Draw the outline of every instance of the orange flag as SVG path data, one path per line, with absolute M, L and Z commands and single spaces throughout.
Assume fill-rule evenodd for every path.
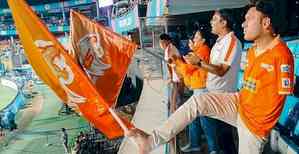
M 115 114 L 103 98 L 97 91 L 88 78 L 74 60 L 67 53 L 62 46 L 41 21 L 24 0 L 8 0 L 9 6 L 12 12 L 13 18 L 28 60 L 39 77 L 66 103 L 77 106 L 83 116 L 110 139 L 124 135 L 123 129 L 133 126 L 128 122 L 122 123 L 120 119 Z M 121 124 L 122 128 L 118 125 Z
M 70 36 L 73 49 L 77 59 L 80 64 L 95 86 L 97 90 L 103 97 L 107 104 L 114 106 L 116 102 L 118 96 L 130 62 L 133 55 L 136 50 L 137 46 L 136 44 L 123 37 L 99 24 L 92 21 L 86 17 L 74 11 L 71 11 L 71 28 Z

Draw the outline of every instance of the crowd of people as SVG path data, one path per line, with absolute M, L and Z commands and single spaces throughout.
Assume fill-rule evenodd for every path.
M 103 154 L 101 153 L 109 154 L 113 154 L 117 153 L 118 150 L 122 139 L 109 140 L 104 137 L 97 129 L 93 129 L 93 131 L 83 132 L 82 130 L 75 139 L 74 145 L 70 144 L 68 134 L 66 129 L 62 127 L 61 132 L 61 138 L 62 144 L 65 150 L 65 153 L 80 154 Z
M 0 28 L 2 31 L 6 31 L 15 30 L 15 26 L 12 24 L 7 25 L 9 24 L 0 24 Z
M 49 28 L 54 27 L 61 26 L 65 26 L 70 24 L 67 23 L 69 23 L 68 19 L 67 21 L 64 21 L 62 18 L 53 16 L 51 17 L 43 20 Z
M 62 21 L 64 20 L 60 17 L 57 17 L 53 16 L 53 17 L 45 19 L 42 20 L 46 23 L 45 24 L 50 28 L 52 27 L 63 26 L 68 25 L 69 21 Z M 6 23 L 2 22 L 4 23 L 0 24 L 0 27 L 1 31 L 11 31 L 16 30 L 16 29 L 15 25 L 11 22 L 12 23 Z
M 114 6 L 115 8 L 115 12 L 113 12 L 113 16 L 116 17 L 118 17 L 126 14 L 133 9 L 136 5 L 140 4 L 141 5 L 147 5 L 149 2 L 149 0 L 130 0 L 126 1 L 119 1 L 122 3 L 115 3 L 119 5 Z
M 264 0 L 260 0 L 252 3 L 249 7 L 242 25 L 244 32 L 244 39 L 248 41 L 254 41 L 253 45 L 247 52 L 242 88 L 238 91 L 237 87 L 240 64 L 242 45 L 232 29 L 235 22 L 232 10 L 228 9 L 219 10 L 215 11 L 210 22 L 212 30 L 210 31 L 218 37 L 216 41 L 210 49 L 205 37 L 206 32 L 200 29 L 196 30 L 193 39 L 188 42 L 188 45 L 192 51 L 184 55 L 182 55 L 174 44 L 169 34 L 160 34 L 160 45 L 164 52 L 167 63 L 169 77 L 168 81 L 171 91 L 169 102 L 173 113 L 168 120 L 148 134 L 137 128 L 131 129 L 127 134 L 127 136 L 135 139 L 138 146 L 140 154 L 146 154 L 160 145 L 168 142 L 187 126 L 189 130 L 189 143 L 180 149 L 184 152 L 189 152 L 200 151 L 202 142 L 200 137 L 203 133 L 207 140 L 208 148 L 210 154 L 226 153 L 231 154 L 237 153 L 242 154 L 261 154 L 265 145 L 268 140 L 270 132 L 275 125 L 282 111 L 284 101 L 287 95 L 293 93 L 294 79 L 294 60 L 291 52 L 283 41 L 279 38 L 280 27 L 278 5 L 276 1 Z M 194 91 L 193 96 L 184 103 L 181 98 L 184 86 L 188 87 Z M 239 144 L 234 143 L 236 137 L 237 132 Z M 204 131 L 200 132 L 199 125 Z M 238 150 L 234 146 L 238 145 Z

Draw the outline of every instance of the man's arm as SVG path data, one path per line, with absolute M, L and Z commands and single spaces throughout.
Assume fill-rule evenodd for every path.
M 195 66 L 203 68 L 205 70 L 218 76 L 224 76 L 226 73 L 230 68 L 230 66 L 225 64 L 216 65 L 207 63 L 203 61 L 193 53 L 191 53 L 186 56 L 184 56 L 184 58 L 186 61 L 186 62 Z
M 216 65 L 210 64 L 209 64 L 203 61 L 201 61 L 199 65 L 201 66 L 198 66 L 197 64 L 197 66 L 202 68 L 207 71 L 211 73 L 216 74 L 216 75 L 221 77 L 225 75 L 226 73 L 230 68 L 231 67 L 225 64 Z
M 173 74 L 171 67 L 169 63 L 167 63 L 167 67 L 170 77 L 167 79 L 170 79 L 172 82 Z

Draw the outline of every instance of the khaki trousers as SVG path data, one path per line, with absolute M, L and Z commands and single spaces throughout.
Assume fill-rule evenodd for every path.
M 198 116 L 209 116 L 209 117 L 221 120 L 233 126 L 237 127 L 239 136 L 239 154 L 261 154 L 264 146 L 266 142 L 266 138 L 261 138 L 255 135 L 251 132 L 248 129 L 239 117 L 237 108 L 239 100 L 239 93 L 223 93 L 211 92 L 196 96 L 193 96 L 185 103 L 179 108 L 178 108 L 176 112 L 172 114 L 166 122 L 158 128 L 154 129 L 151 135 L 153 139 L 152 147 L 156 147 L 167 142 L 171 139 L 177 134 L 181 131 Z

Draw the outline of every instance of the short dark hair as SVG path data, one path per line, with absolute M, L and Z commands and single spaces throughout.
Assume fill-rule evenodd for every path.
M 160 40 L 172 41 L 170 40 L 172 40 L 170 36 L 168 34 L 164 33 L 163 33 L 159 36 Z
M 200 32 L 200 33 L 203 39 L 204 38 L 206 41 L 205 43 L 210 47 L 211 43 L 210 45 L 210 41 L 211 37 L 210 39 L 210 34 L 207 29 L 203 28 L 205 27 L 200 27 L 200 28 L 195 30 L 193 33 L 192 38 L 194 38 L 196 33 L 199 32 Z
M 230 28 L 228 29 L 233 30 L 234 28 L 235 20 L 234 18 L 232 9 L 222 9 L 215 11 L 220 14 L 221 18 L 225 20 L 227 23 L 227 28 Z
M 204 29 L 199 29 L 195 31 L 194 30 L 193 39 L 198 31 L 201 35 L 202 37 L 203 38 L 207 40 L 208 38 L 208 32 Z
M 254 6 L 256 7 L 256 10 L 260 12 L 266 16 L 270 18 L 273 31 L 275 32 L 273 33 L 277 33 L 279 32 L 278 30 L 280 26 L 280 23 L 277 18 L 279 11 L 275 11 L 278 9 L 277 3 L 274 2 L 277 0 L 260 0 L 256 2 Z

